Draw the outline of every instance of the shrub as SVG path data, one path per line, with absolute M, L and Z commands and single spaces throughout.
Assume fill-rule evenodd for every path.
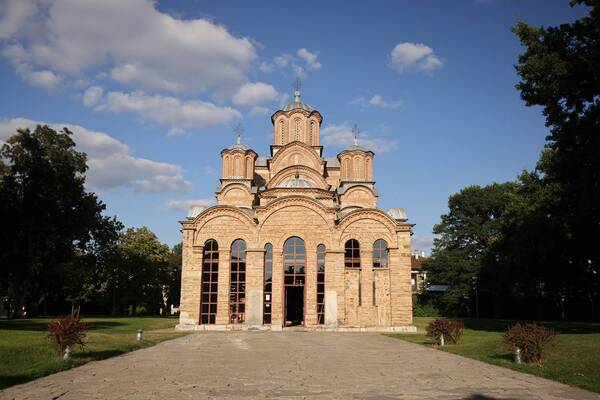
M 437 317 L 440 315 L 439 310 L 435 306 L 431 300 L 432 299 L 427 299 L 421 295 L 413 294 L 413 317 Z
M 449 320 L 444 318 L 439 318 L 430 322 L 426 328 L 427 336 L 437 339 L 439 339 L 440 335 L 444 335 L 444 340 L 446 340 L 450 343 L 457 344 L 463 332 L 464 325 L 462 321 L 453 320 Z
M 87 328 L 87 324 L 83 323 L 78 316 L 72 314 L 67 316 L 60 316 L 55 320 L 48 324 L 48 336 L 53 339 L 57 347 L 59 356 L 64 356 L 65 352 L 67 348 L 71 349 L 78 344 L 82 350 L 85 346 L 84 338 L 85 339 Z
M 507 330 L 504 334 L 504 339 L 514 352 L 518 348 L 521 352 L 521 357 L 522 361 L 527 363 L 536 362 L 541 362 L 543 358 L 543 353 L 544 347 L 557 335 L 554 331 L 543 326 L 538 325 L 534 323 L 527 323 L 523 324 L 517 323 Z

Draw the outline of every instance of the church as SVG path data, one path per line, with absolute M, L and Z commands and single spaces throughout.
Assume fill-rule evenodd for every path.
M 381 209 L 377 207 L 378 194 L 373 175 L 374 152 L 360 146 L 355 137 L 354 144 L 333 157 L 325 157 L 320 142 L 320 128 L 324 118 L 318 111 L 302 101 L 300 92 L 296 89 L 294 100 L 272 115 L 273 139 L 268 157 L 260 156 L 238 138 L 235 144 L 221 151 L 221 178 L 216 190 L 216 205 L 209 207 L 193 206 L 182 223 L 183 253 L 179 330 L 284 329 L 295 326 L 304 329 L 352 331 L 413 331 L 411 289 L 411 225 L 403 208 Z

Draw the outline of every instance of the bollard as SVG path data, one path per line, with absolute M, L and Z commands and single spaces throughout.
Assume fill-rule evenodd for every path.
M 442 348 L 445 344 L 444 335 L 442 334 L 440 334 L 440 346 L 442 346 Z
M 515 361 L 517 364 L 521 364 L 522 362 L 521 354 L 521 350 L 519 347 L 515 347 L 514 356 Z
M 140 329 L 138 329 L 137 332 L 137 340 L 139 341 L 143 340 L 143 331 Z
M 64 360 L 68 360 L 70 358 L 71 350 L 70 346 L 66 346 L 65 350 L 63 354 L 63 358 Z

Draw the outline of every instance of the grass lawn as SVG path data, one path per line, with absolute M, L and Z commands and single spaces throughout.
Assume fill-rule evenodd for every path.
M 74 349 L 70 360 L 64 361 L 57 356 L 56 348 L 47 336 L 47 325 L 51 318 L 22 319 L 18 320 L 0 319 L 0 389 L 84 364 L 88 362 L 107 358 L 145 347 L 154 345 L 162 341 L 178 337 L 186 333 L 172 331 L 178 320 L 174 318 L 144 317 L 97 317 L 83 319 L 88 324 L 87 345 L 83 351 L 78 348 Z M 137 329 L 142 329 L 144 333 L 144 340 L 139 343 L 136 339 Z
M 548 346 L 543 365 L 518 365 L 514 363 L 510 350 L 504 345 L 502 336 L 506 328 L 513 322 L 505 320 L 466 319 L 464 333 L 458 345 L 447 345 L 440 349 L 452 353 L 561 382 L 600 393 L 600 323 L 552 322 L 537 322 L 560 333 Z M 423 318 L 415 317 L 415 324 L 418 329 L 419 334 L 395 334 L 391 336 L 416 343 L 429 346 L 436 346 L 433 340 L 425 336 L 425 327 L 432 318 Z

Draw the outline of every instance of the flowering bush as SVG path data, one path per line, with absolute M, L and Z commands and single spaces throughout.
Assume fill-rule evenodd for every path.
M 84 339 L 85 339 L 87 328 L 87 324 L 83 323 L 78 316 L 72 315 L 60 316 L 55 320 L 48 324 L 48 336 L 54 341 L 57 346 L 59 355 L 64 356 L 67 349 L 72 349 L 75 345 L 79 345 L 83 349 L 85 345 Z
M 541 362 L 543 358 L 543 353 L 544 347 L 557 335 L 554 331 L 534 323 L 530 323 L 523 324 L 517 323 L 504 332 L 504 341 L 510 346 L 513 351 L 519 348 L 521 356 L 521 360 L 527 363 L 534 362 Z
M 439 318 L 430 322 L 426 328 L 427 336 L 437 339 L 439 339 L 442 334 L 444 338 L 444 342 L 446 340 L 450 343 L 457 344 L 463 332 L 464 324 L 460 321 L 454 320 L 450 320 L 443 318 Z

